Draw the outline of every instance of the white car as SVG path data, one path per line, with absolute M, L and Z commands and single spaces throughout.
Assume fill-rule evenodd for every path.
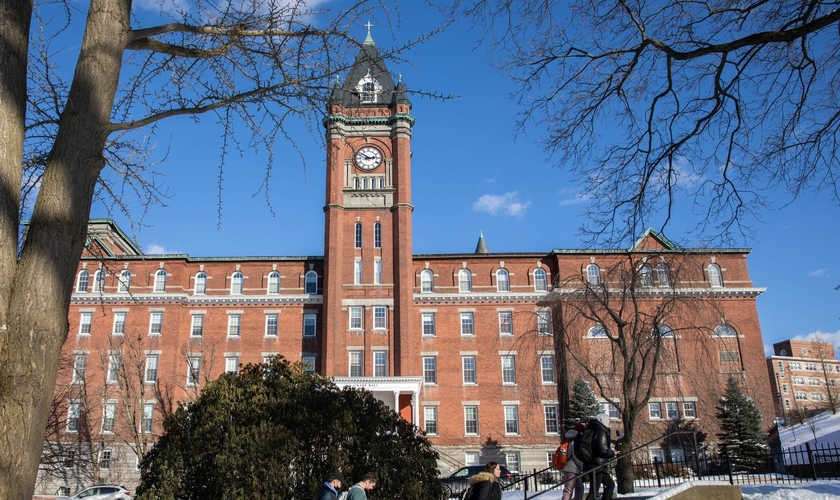
M 79 499 L 90 500 L 131 500 L 131 492 L 124 487 L 112 485 L 101 485 L 88 488 L 71 497 L 58 497 L 58 500 L 75 500 Z

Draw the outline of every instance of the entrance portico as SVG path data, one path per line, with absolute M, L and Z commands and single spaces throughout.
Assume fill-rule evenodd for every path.
M 334 382 L 339 388 L 351 387 L 370 391 L 374 397 L 381 401 L 390 409 L 394 410 L 406 421 L 418 425 L 419 421 L 418 399 L 422 382 L 422 377 L 335 377 Z

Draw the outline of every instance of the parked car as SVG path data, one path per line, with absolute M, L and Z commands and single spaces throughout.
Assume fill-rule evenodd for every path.
M 447 498 L 459 495 L 461 492 L 469 487 L 469 481 L 470 477 L 480 472 L 484 471 L 485 465 L 472 465 L 463 467 L 457 470 L 449 476 L 441 479 L 444 491 L 442 498 Z M 515 479 L 511 473 L 505 466 L 500 465 L 500 482 L 504 487 L 514 481 Z
M 131 500 L 131 492 L 122 486 L 110 485 L 100 485 L 98 486 L 90 487 L 81 491 L 72 497 L 58 497 L 58 500 Z

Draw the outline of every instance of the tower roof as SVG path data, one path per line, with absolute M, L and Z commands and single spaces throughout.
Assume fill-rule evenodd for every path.
M 330 98 L 330 104 L 337 104 L 350 107 L 358 107 L 376 105 L 391 105 L 400 102 L 407 102 L 405 86 L 400 77 L 399 82 L 395 85 L 394 80 L 375 44 L 370 33 L 370 23 L 368 23 L 368 33 L 343 83 L 339 84 L 337 79 Z
M 483 236 L 483 231 L 480 230 L 480 234 L 479 238 L 475 252 L 477 254 L 489 254 L 490 252 L 487 246 Z

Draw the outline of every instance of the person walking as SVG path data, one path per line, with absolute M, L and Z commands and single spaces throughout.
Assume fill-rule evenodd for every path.
M 321 491 L 316 495 L 314 500 L 337 500 L 339 495 L 339 491 L 345 481 L 344 477 L 341 472 L 337 470 L 333 470 L 329 474 L 326 481 L 323 484 Z
M 612 500 L 615 484 L 604 463 L 616 456 L 615 452 L 610 445 L 609 415 L 605 413 L 599 413 L 589 421 L 583 434 L 576 441 L 575 451 L 581 459 L 585 455 L 580 451 L 583 445 L 585 433 L 592 431 L 591 448 L 591 460 L 583 463 L 585 470 L 598 469 L 593 473 L 589 473 L 590 483 L 590 489 L 586 499 L 595 500 L 599 488 L 603 484 L 604 490 L 601 500 Z
M 574 500 L 582 500 L 584 489 L 583 477 L 579 474 L 585 470 L 582 462 L 574 453 L 574 442 L 579 433 L 585 429 L 584 423 L 578 423 L 571 429 L 566 432 L 565 437 L 570 443 L 567 449 L 567 464 L 560 470 L 564 482 L 565 480 L 562 500 L 571 500 L 574 494 Z
M 350 487 L 348 491 L 347 500 L 367 500 L 366 491 L 373 489 L 376 485 L 378 480 L 376 474 L 372 472 L 367 472 L 362 478 L 362 480 Z
M 494 462 L 488 462 L 483 471 L 471 477 L 468 484 L 473 491 L 470 495 L 470 500 L 501 500 L 502 496 L 501 485 L 499 478 L 501 474 L 501 469 L 498 463 Z

